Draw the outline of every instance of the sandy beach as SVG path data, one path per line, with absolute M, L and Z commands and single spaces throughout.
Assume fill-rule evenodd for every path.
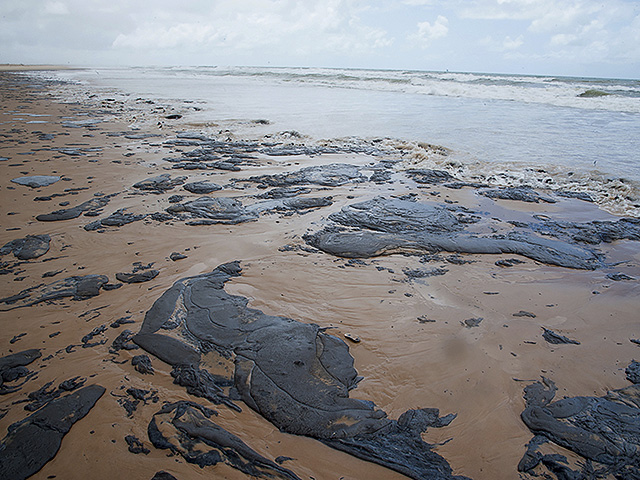
M 263 135 L 260 122 L 243 124 L 241 134 L 222 126 L 191 124 L 185 111 L 144 98 L 113 97 L 20 74 L 1 72 L 0 139 L 0 247 L 4 245 L 0 259 L 0 358 L 37 348 L 42 354 L 0 385 L 0 437 L 9 438 L 13 426 L 48 404 L 95 384 L 105 391 L 61 439 L 60 449 L 28 478 L 107 479 L 126 472 L 130 478 L 149 479 L 162 470 L 181 480 L 203 478 L 401 479 L 412 476 L 337 448 L 333 438 L 290 434 L 300 424 L 265 411 L 257 386 L 250 394 L 259 408 L 250 404 L 239 381 L 239 352 L 248 345 L 218 343 L 218 339 L 182 326 L 150 328 L 150 309 L 178 280 L 206 275 L 235 261 L 242 272 L 224 270 L 215 292 L 226 304 L 248 303 L 238 310 L 261 321 L 321 327 L 317 334 L 345 357 L 347 348 L 360 381 L 349 387 L 348 398 L 371 402 L 395 423 L 407 409 L 437 408 L 440 416 L 457 415 L 414 435 L 412 441 L 431 446 L 456 475 L 477 479 L 511 479 L 548 471 L 542 463 L 520 474 L 517 467 L 535 433 L 523 421 L 525 387 L 547 379 L 557 385 L 556 401 L 565 397 L 601 397 L 632 385 L 625 370 L 640 354 L 638 311 L 640 294 L 640 223 L 604 212 L 596 203 L 539 189 L 508 190 L 512 200 L 489 185 L 455 184 L 456 178 L 411 169 L 411 160 L 384 141 L 312 143 L 290 132 Z M 217 411 L 209 420 L 240 439 L 257 457 L 244 456 L 241 463 L 255 465 L 258 457 L 270 460 L 251 474 L 223 456 L 216 465 L 198 466 L 178 449 L 158 449 L 148 435 L 154 418 L 167 442 L 179 442 L 162 405 L 189 401 Z M 169 352 L 143 336 L 161 334 L 199 350 L 198 370 L 225 377 L 221 404 L 174 381 L 178 364 L 167 361 Z M 412 214 L 420 221 L 427 213 L 449 223 L 444 237 L 433 227 L 427 243 L 420 227 L 401 227 Z M 571 469 L 579 470 L 585 456 L 550 440 L 539 447 L 542 454 L 564 454 Z M 189 317 L 187 293 L 182 301 L 161 307 L 172 322 Z M 46 235 L 34 253 L 8 243 Z M 148 356 L 154 373 L 141 373 L 131 359 Z M 425 156 L 445 157 L 448 149 L 424 145 Z M 298 340 L 287 334 L 278 337 L 284 351 Z M 90 274 L 91 289 L 83 294 L 77 285 Z M 248 344 L 261 346 L 269 340 L 247 334 Z M 586 224 L 601 242 L 584 241 Z M 232 199 L 233 203 L 193 203 L 201 199 Z M 359 249 L 370 236 L 377 244 L 365 253 Z M 129 435 L 140 443 L 138 453 L 131 453 Z M 378 208 L 389 217 L 363 218 Z M 614 224 L 619 237 L 601 233 Z M 344 431 L 359 422 L 346 416 Z M 316 166 L 307 177 L 292 174 Z M 286 376 L 295 358 L 281 368 Z M 74 378 L 68 390 L 58 385 Z M 347 172 L 332 165 L 353 165 Z M 199 442 L 194 451 L 210 448 Z M 322 391 L 308 393 L 316 401 Z

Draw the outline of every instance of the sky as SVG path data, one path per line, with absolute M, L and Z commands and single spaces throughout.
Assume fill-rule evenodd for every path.
M 112 66 L 151 65 L 296 66 L 474 72 L 582 76 L 640 79 L 640 0 L 286 0 L 1 0 L 0 5 L 0 63 L 57 64 L 76 66 Z

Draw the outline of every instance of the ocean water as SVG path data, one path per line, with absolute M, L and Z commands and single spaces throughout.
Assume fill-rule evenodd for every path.
M 57 72 L 57 76 L 103 88 L 116 88 L 134 95 L 182 104 L 186 101 L 195 102 L 201 110 L 188 115 L 193 122 L 206 122 L 267 119 L 273 131 L 294 130 L 315 139 L 354 137 L 367 138 L 388 137 L 409 142 L 424 142 L 443 146 L 451 150 L 454 159 L 467 167 L 468 177 L 478 173 L 485 177 L 504 171 L 512 172 L 513 181 L 561 184 L 569 182 L 574 190 L 578 183 L 595 188 L 598 182 L 614 188 L 608 200 L 610 204 L 629 202 L 637 206 L 640 181 L 640 80 L 602 79 L 463 73 L 303 68 L 213 67 L 173 67 L 167 68 L 92 69 Z M 529 172 L 542 171 L 534 180 Z

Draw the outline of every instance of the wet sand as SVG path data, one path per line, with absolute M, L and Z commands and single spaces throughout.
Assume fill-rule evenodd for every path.
M 403 475 L 330 448 L 313 439 L 283 433 L 244 404 L 241 413 L 205 402 L 172 382 L 171 367 L 152 357 L 155 375 L 141 375 L 129 361 L 143 350 L 108 352 L 113 341 L 126 327 L 136 333 L 153 302 L 178 279 L 208 273 L 221 264 L 238 260 L 244 270 L 226 286 L 228 293 L 248 298 L 250 306 L 269 314 L 327 327 L 333 336 L 359 336 L 359 344 L 346 340 L 362 380 L 349 396 L 372 401 L 394 420 L 411 408 L 432 407 L 458 415 L 449 426 L 429 430 L 422 436 L 449 462 L 455 474 L 477 479 L 518 478 L 516 467 L 533 435 L 522 421 L 524 387 L 545 375 L 559 386 L 558 396 L 603 396 L 610 390 L 628 386 L 623 369 L 640 354 L 639 346 L 629 340 L 639 338 L 640 250 L 637 242 L 623 240 L 593 247 L 606 255 L 607 263 L 596 270 L 573 270 L 518 257 L 523 263 L 506 268 L 495 263 L 515 255 L 463 254 L 450 261 L 446 252 L 424 264 L 419 256 L 387 255 L 354 262 L 308 248 L 302 235 L 320 230 L 341 207 L 378 196 L 417 194 L 417 199 L 467 207 L 493 220 L 478 235 L 507 228 L 507 221 L 534 222 L 534 215 L 581 222 L 618 219 L 590 203 L 562 197 L 552 204 L 489 199 L 472 188 L 453 189 L 438 185 L 417 185 L 399 169 L 387 183 L 349 183 L 331 188 L 311 185 L 311 196 L 332 196 L 333 205 L 304 212 L 262 214 L 257 221 L 232 225 L 187 226 L 179 218 L 161 222 L 148 218 L 118 227 L 87 231 L 82 227 L 119 209 L 142 215 L 165 211 L 170 195 L 181 194 L 188 200 L 200 197 L 178 186 L 162 194 L 146 193 L 132 187 L 136 182 L 165 173 L 188 176 L 187 182 L 206 180 L 224 186 L 209 197 L 238 197 L 250 205 L 263 190 L 256 183 L 231 180 L 293 171 L 311 165 L 350 163 L 370 174 L 381 157 L 354 153 L 276 156 L 260 153 L 239 171 L 171 170 L 172 164 L 162 159 L 190 150 L 168 142 L 179 133 L 205 127 L 190 124 L 185 105 L 182 118 L 167 119 L 172 107 L 124 97 L 93 96 L 82 88 L 44 84 L 2 72 L 0 123 L 0 199 L 2 223 L 0 245 L 25 236 L 47 234 L 52 238 L 49 251 L 37 259 L 20 261 L 11 254 L 1 256 L 0 298 L 74 275 L 103 274 L 115 285 L 117 272 L 132 272 L 138 261 L 161 272 L 152 281 L 120 287 L 83 300 L 62 299 L 21 308 L 0 304 L 0 356 L 38 347 L 43 356 L 28 367 L 36 373 L 16 392 L 0 396 L 0 432 L 29 415 L 21 402 L 48 382 L 58 383 L 77 376 L 107 388 L 104 396 L 64 437 L 59 453 L 31 478 L 110 478 L 125 471 L 133 478 L 149 478 L 164 469 L 180 480 L 211 477 L 237 479 L 248 476 L 224 464 L 201 468 L 153 447 L 147 436 L 148 423 L 164 402 L 191 400 L 218 410 L 217 422 L 265 458 L 292 457 L 283 465 L 302 478 L 401 479 Z M 96 216 L 49 222 L 36 221 L 36 216 L 116 193 Z M 120 403 L 130 386 L 158 393 L 129 416 Z M 62 180 L 46 187 L 32 188 L 10 182 L 14 177 L 57 174 Z M 216 138 L 233 140 L 263 134 L 259 122 L 238 132 L 222 132 Z M 544 326 L 581 344 L 553 345 L 542 339 Z M 444 275 L 412 279 L 403 270 L 439 267 L 447 270 Z M 151 452 L 137 455 L 129 452 L 124 437 L 134 434 Z M 81 339 L 101 324 L 107 328 L 92 339 L 100 344 L 83 349 Z M 66 88 L 75 92 L 77 102 L 63 102 L 56 92 Z M 116 328 L 109 325 L 124 316 L 135 322 Z M 607 275 L 622 272 L 633 280 L 613 281 Z M 478 326 L 469 328 L 461 323 L 470 318 L 483 318 Z M 546 445 L 575 461 L 580 458 L 563 449 Z M 174 251 L 187 256 L 175 262 L 169 258 Z M 268 138 L 287 142 L 283 135 Z
M 62 70 L 72 68 L 59 65 L 45 65 L 23 64 L 0 64 L 0 72 L 18 72 L 39 71 L 43 71 Z

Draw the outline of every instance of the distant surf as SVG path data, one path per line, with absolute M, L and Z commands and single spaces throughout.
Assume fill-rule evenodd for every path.
M 468 73 L 345 69 L 303 68 L 224 67 L 169 67 L 152 69 L 156 72 L 171 75 L 194 75 L 259 78 L 275 82 L 354 89 L 490 100 L 508 100 L 529 103 L 537 103 L 578 108 L 634 113 L 640 113 L 640 80 L 586 78 Z M 583 101 L 582 98 L 598 98 L 598 101 Z M 146 73 L 151 70 L 142 68 Z

